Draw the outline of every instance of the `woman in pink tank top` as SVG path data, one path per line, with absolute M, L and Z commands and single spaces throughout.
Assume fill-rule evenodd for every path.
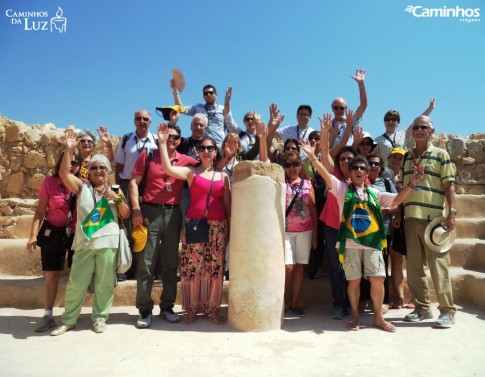
M 214 161 L 217 155 L 216 141 L 211 138 L 203 138 L 198 148 L 198 155 L 201 163 L 194 167 L 190 166 L 184 167 L 172 166 L 167 154 L 168 126 L 162 123 L 158 129 L 158 135 L 163 169 L 169 175 L 175 178 L 187 180 L 190 190 L 191 202 L 186 214 L 187 220 L 204 218 L 209 191 L 210 193 L 207 217 L 209 228 L 209 242 L 193 243 L 186 243 L 185 230 L 182 235 L 181 270 L 182 300 L 182 308 L 188 312 L 181 322 L 185 324 L 190 324 L 196 320 L 198 312 L 205 313 L 214 324 L 224 324 L 224 319 L 220 317 L 219 312 L 222 296 L 224 265 L 224 255 L 229 231 L 228 220 L 230 216 L 231 196 L 229 177 L 225 173 L 215 170 Z

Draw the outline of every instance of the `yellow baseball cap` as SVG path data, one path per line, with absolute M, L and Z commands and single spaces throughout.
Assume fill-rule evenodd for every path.
M 133 248 L 133 252 L 141 252 L 145 247 L 147 240 L 147 228 L 143 225 L 139 225 L 135 227 L 134 227 L 132 232 L 132 236 L 134 243 Z
M 184 111 L 184 108 L 178 105 L 174 105 L 176 106 L 157 107 L 156 108 L 157 112 L 159 111 L 161 112 L 164 119 L 165 120 L 169 121 L 170 119 L 170 112 L 174 110 L 180 113 Z
M 406 151 L 401 147 L 396 147 L 395 149 L 394 147 L 389 155 L 389 157 L 394 154 L 399 154 L 403 156 L 405 155 Z

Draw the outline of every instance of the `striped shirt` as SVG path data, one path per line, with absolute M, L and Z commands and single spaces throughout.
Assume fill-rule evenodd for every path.
M 416 158 L 412 151 L 407 155 L 400 172 L 400 181 L 405 187 L 410 181 L 414 166 L 420 167 L 425 166 L 424 179 L 418 182 L 416 187 L 404 203 L 405 213 L 405 218 L 412 218 L 432 220 L 443 215 L 444 205 L 445 201 L 444 186 L 444 182 L 455 182 L 455 176 L 454 168 L 447 150 L 430 145 L 426 151 L 420 156 Z

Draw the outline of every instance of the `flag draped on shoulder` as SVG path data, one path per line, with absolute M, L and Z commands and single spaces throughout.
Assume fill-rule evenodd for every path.
M 103 196 L 99 201 L 83 222 L 81 228 L 86 237 L 90 240 L 95 233 L 106 225 L 114 221 L 114 215 L 111 209 L 107 200 Z
M 365 189 L 367 193 L 367 201 L 359 200 L 354 184 L 350 184 L 346 194 L 340 226 L 337 239 L 340 243 L 339 252 L 339 261 L 343 263 L 347 239 L 353 239 L 356 243 L 376 249 L 382 249 L 387 247 L 387 241 L 383 223 L 383 218 L 379 202 L 373 191 L 366 185 Z

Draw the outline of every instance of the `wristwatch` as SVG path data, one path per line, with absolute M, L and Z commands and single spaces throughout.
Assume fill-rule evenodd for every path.
M 455 208 L 449 208 L 449 214 L 452 214 L 456 216 L 457 214 L 457 209 Z

